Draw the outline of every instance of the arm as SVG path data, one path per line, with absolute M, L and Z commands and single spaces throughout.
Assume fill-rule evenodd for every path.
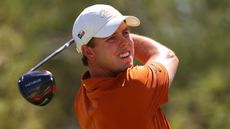
M 172 50 L 171 50 L 157 42 L 149 38 L 142 36 L 134 34 L 131 34 L 131 36 L 134 42 L 135 58 L 142 63 L 146 65 L 150 64 L 152 62 L 157 62 L 161 63 L 165 67 L 168 72 L 169 78 L 169 88 L 174 78 L 174 76 L 176 72 L 179 61 L 177 57 Z

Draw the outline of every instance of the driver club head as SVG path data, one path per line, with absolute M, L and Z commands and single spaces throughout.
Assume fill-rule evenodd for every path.
M 44 70 L 42 71 L 31 71 L 22 75 L 19 80 L 18 83 L 19 89 L 21 94 L 26 100 L 35 105 L 42 106 L 46 105 L 47 104 L 51 101 L 56 89 L 55 80 L 51 72 Z

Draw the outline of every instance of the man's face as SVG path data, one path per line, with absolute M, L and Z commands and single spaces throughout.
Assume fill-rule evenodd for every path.
M 99 70 L 112 74 L 116 74 L 125 70 L 133 65 L 134 45 L 132 38 L 130 36 L 130 32 L 126 24 L 123 21 L 114 34 L 106 38 L 94 38 L 95 48 L 93 48 L 93 50 L 95 54 L 95 65 L 97 65 L 98 69 Z

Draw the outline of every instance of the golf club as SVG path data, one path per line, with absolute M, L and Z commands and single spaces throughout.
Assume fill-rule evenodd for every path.
M 21 76 L 18 81 L 18 84 L 19 90 L 21 94 L 26 100 L 35 105 L 43 106 L 49 103 L 51 100 L 55 92 L 56 86 L 54 77 L 51 72 L 47 71 L 48 70 L 36 71 L 36 70 L 45 63 L 49 60 L 54 57 L 65 49 L 69 47 L 70 45 L 74 43 L 74 39 L 71 39 L 62 46 L 48 56 L 36 65 L 29 71 Z

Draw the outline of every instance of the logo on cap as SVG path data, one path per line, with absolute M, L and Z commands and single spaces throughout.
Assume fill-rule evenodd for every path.
M 100 11 L 101 18 L 102 17 L 108 17 L 110 14 L 110 10 L 108 9 L 104 9 Z
M 83 39 L 81 38 L 85 35 L 85 31 L 81 30 L 78 34 L 78 36 L 77 34 L 78 38 Z

